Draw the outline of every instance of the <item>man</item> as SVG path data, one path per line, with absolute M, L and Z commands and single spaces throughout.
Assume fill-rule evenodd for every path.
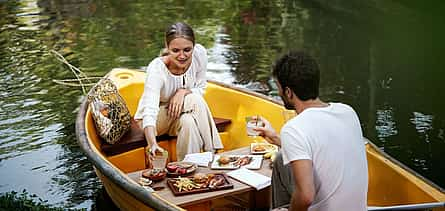
M 272 207 L 276 208 L 288 204 L 290 210 L 351 211 L 367 210 L 367 198 L 368 176 L 366 155 L 359 118 L 350 106 L 339 103 L 326 103 L 318 99 L 320 75 L 317 63 L 313 58 L 303 52 L 290 52 L 277 60 L 273 70 L 273 76 L 277 84 L 279 93 L 286 108 L 296 110 L 298 115 L 287 122 L 283 127 L 280 136 L 274 131 L 267 120 L 263 119 L 265 126 L 255 129 L 271 143 L 281 146 L 281 150 L 274 162 L 274 168 L 272 178 Z

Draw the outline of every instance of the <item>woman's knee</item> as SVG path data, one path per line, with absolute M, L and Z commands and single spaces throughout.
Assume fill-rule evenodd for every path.
M 193 93 L 186 95 L 184 99 L 184 101 L 186 105 L 198 104 L 202 104 L 204 103 L 205 105 L 205 101 L 204 99 L 201 95 Z
M 192 128 L 196 127 L 195 125 L 195 121 L 193 117 L 189 114 L 185 113 L 187 114 L 182 114 L 179 119 L 180 127 L 181 128 Z
M 186 95 L 184 99 L 186 100 L 184 101 L 198 101 L 202 99 L 202 96 L 198 94 L 193 93 L 189 93 L 191 94 Z
M 204 99 L 201 95 L 192 93 L 186 96 L 184 102 L 184 112 L 188 113 L 199 114 L 206 110 L 207 104 Z

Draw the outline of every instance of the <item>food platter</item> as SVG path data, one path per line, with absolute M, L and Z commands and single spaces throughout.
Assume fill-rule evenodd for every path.
M 175 196 L 197 193 L 207 192 L 233 188 L 233 184 L 230 181 L 225 173 L 216 173 L 202 174 L 198 173 L 193 176 L 187 177 L 170 178 L 166 180 L 168 186 Z M 196 178 L 197 175 L 199 175 L 199 178 Z
M 197 165 L 191 162 L 171 162 L 167 164 L 166 168 L 168 177 L 174 177 L 190 175 L 191 173 L 195 172 L 195 171 L 198 167 Z
M 236 169 L 241 167 L 242 166 L 249 169 L 260 169 L 262 164 L 263 156 L 261 155 L 215 155 L 210 167 L 212 169 Z M 226 161 L 222 162 L 220 162 L 224 160 Z
M 279 148 L 275 145 L 268 143 L 251 143 L 251 145 L 250 150 L 252 154 L 264 154 L 273 151 L 277 151 L 278 149 Z

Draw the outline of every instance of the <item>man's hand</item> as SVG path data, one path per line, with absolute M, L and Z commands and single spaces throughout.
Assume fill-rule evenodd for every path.
M 271 125 L 269 121 L 266 119 L 260 116 L 260 121 L 264 124 L 252 130 L 254 130 L 259 132 L 260 133 L 259 135 L 265 138 L 268 142 L 276 145 L 281 146 L 281 143 L 279 135 L 277 133 Z M 255 119 L 258 117 L 254 116 L 251 118 Z

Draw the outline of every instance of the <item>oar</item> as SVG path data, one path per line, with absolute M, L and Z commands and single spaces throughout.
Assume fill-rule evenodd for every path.
M 430 203 L 426 203 L 410 204 L 406 205 L 388 206 L 383 207 L 375 206 L 368 206 L 368 211 L 381 211 L 386 210 L 384 211 L 391 210 L 410 210 L 425 209 L 430 208 L 445 207 L 445 202 L 434 202 Z

